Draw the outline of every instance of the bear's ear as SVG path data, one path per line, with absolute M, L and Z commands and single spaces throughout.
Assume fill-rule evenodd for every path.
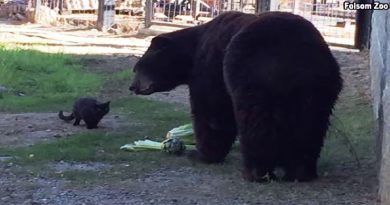
M 162 36 L 157 36 L 153 38 L 151 43 L 153 43 L 151 44 L 157 47 L 166 47 L 170 45 L 172 45 L 173 41 L 173 40 L 168 37 Z

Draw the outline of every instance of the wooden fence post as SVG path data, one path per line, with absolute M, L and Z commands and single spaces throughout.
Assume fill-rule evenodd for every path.
M 145 28 L 149 28 L 152 24 L 151 22 L 153 17 L 153 4 L 152 0 L 146 0 L 145 5 Z
M 200 5 L 200 1 L 198 0 L 193 0 L 192 13 L 192 15 L 193 19 L 197 19 L 196 18 L 199 13 Z
M 115 1 L 113 0 L 99 0 L 98 3 L 98 10 L 97 29 L 100 31 L 107 31 L 113 25 L 115 16 Z
M 233 9 L 233 0 L 227 0 L 227 8 L 226 6 L 227 10 L 228 11 L 229 11 Z
M 299 14 L 300 8 L 299 9 L 300 5 L 300 2 L 301 4 L 300 0 L 294 0 L 293 3 L 293 13 L 295 14 Z
M 270 0 L 256 0 L 256 13 L 258 14 L 263 12 L 270 11 Z
M 372 11 L 370 10 L 357 10 L 356 13 L 356 19 L 355 38 L 355 42 L 354 43 L 356 48 L 360 50 L 364 49 L 369 47 L 370 33 L 371 21 Z M 358 2 L 361 3 L 370 3 L 370 0 L 365 0 Z
M 277 0 L 270 0 L 270 11 L 277 11 L 279 10 L 278 6 L 279 8 L 279 1 Z
M 36 23 L 38 22 L 41 14 L 40 15 L 41 0 L 35 0 L 34 15 L 34 17 L 33 22 Z

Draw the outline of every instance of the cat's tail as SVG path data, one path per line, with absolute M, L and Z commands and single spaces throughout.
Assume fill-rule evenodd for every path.
M 75 118 L 73 112 L 71 115 L 67 116 L 66 117 L 63 113 L 63 111 L 59 111 L 59 115 L 58 113 L 59 118 L 63 120 L 68 122 L 69 121 L 73 120 Z

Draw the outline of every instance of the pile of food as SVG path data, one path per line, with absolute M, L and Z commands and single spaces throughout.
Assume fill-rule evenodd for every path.
M 120 149 L 128 151 L 147 151 L 156 150 L 163 151 L 170 154 L 175 154 L 179 155 L 183 153 L 187 149 L 195 149 L 195 142 L 192 124 L 187 124 L 174 128 L 168 132 L 164 141 L 158 142 L 146 139 L 147 140 L 138 140 L 130 144 L 123 145 Z

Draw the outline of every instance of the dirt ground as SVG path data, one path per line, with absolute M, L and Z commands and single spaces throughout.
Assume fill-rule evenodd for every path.
M 24 174 L 24 168 L 11 163 L 5 163 L 7 156 L 0 156 L 0 204 L 98 204 L 170 204 L 187 205 L 194 204 L 205 205 L 209 204 L 240 205 L 316 205 L 357 204 L 372 205 L 376 204 L 376 183 L 374 162 L 370 160 L 362 161 L 362 167 L 358 169 L 353 165 L 347 163 L 333 168 L 322 176 L 317 181 L 310 183 L 280 183 L 274 182 L 267 184 L 248 183 L 241 179 L 239 169 L 230 167 L 234 165 L 228 161 L 225 168 L 217 165 L 206 166 L 201 169 L 189 166 L 173 169 L 167 169 L 163 168 L 147 172 L 142 178 L 132 179 L 125 179 L 117 184 L 88 185 L 72 187 L 67 180 Z M 0 113 L 0 147 L 9 146 L 27 146 L 35 143 L 68 136 L 86 130 L 82 127 L 73 127 L 57 119 L 57 113 L 26 113 L 14 114 Z M 346 87 L 363 99 L 369 99 L 368 54 L 335 49 L 334 53 L 341 65 Z M 86 62 L 87 68 L 97 71 L 108 67 L 115 70 L 134 64 L 137 58 L 133 56 L 135 52 L 124 54 L 120 52 L 106 53 L 112 55 L 100 56 Z M 53 162 L 50 166 L 59 171 L 70 170 L 88 170 L 98 172 L 109 169 L 112 165 L 101 163 L 77 163 Z M 184 85 L 173 91 L 151 95 L 147 98 L 163 101 L 182 104 L 188 107 L 188 90 Z M 101 125 L 105 129 L 109 131 L 126 127 L 126 121 L 124 116 L 111 114 L 104 118 Z M 127 85 L 117 85 L 107 85 L 107 96 L 113 89 L 124 94 L 128 94 Z M 7 36 L 12 34 L 0 30 L 0 35 Z M 144 49 L 150 39 L 146 39 L 144 45 L 140 46 Z M 31 36 L 25 36 L 26 43 Z M 234 160 L 238 156 L 234 156 L 229 159 Z

